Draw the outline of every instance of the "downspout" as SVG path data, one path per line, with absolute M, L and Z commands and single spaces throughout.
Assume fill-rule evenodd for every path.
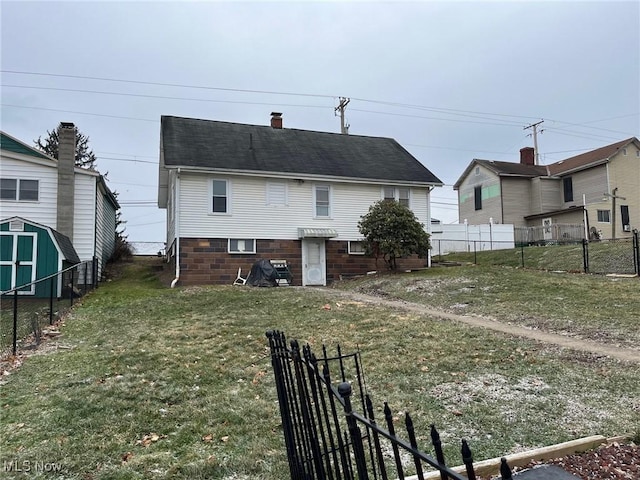
M 176 189 L 174 207 L 174 225 L 175 247 L 175 277 L 171 283 L 170 287 L 174 289 L 180 277 L 180 249 L 179 218 L 179 210 L 180 188 L 180 168 L 178 168 L 176 176 Z

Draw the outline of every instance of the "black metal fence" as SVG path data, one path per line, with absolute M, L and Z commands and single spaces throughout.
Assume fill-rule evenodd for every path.
M 640 234 L 636 229 L 631 237 L 615 239 L 605 239 L 593 241 L 581 240 L 577 241 L 554 241 L 515 245 L 511 242 L 501 242 L 438 240 L 433 241 L 432 258 L 434 262 L 467 261 L 475 264 L 502 265 L 550 270 L 558 270 L 602 274 L 632 274 L 640 275 Z
M 0 357 L 17 354 L 18 350 L 37 347 L 43 336 L 43 330 L 52 325 L 70 309 L 78 298 L 97 287 L 97 259 L 83 262 L 51 275 L 0 294 Z
M 336 356 L 328 356 L 326 347 L 322 346 L 322 356 L 317 358 L 308 345 L 301 348 L 297 341 L 291 341 L 288 347 L 284 333 L 270 330 L 267 334 L 269 342 L 291 479 L 298 480 L 402 479 L 411 474 L 422 480 L 429 471 L 438 472 L 441 480 L 476 480 L 471 451 L 466 441 L 461 440 L 461 457 L 466 477 L 446 465 L 439 435 L 434 425 L 431 426 L 431 441 L 435 456 L 431 456 L 419 448 L 412 420 L 409 414 L 405 414 L 405 427 L 408 440 L 404 440 L 397 434 L 391 410 L 386 402 L 383 411 L 384 427 L 377 424 L 371 399 L 366 390 L 359 352 L 344 355 L 338 346 Z M 501 469 L 502 480 L 512 479 L 510 468 L 503 458 Z

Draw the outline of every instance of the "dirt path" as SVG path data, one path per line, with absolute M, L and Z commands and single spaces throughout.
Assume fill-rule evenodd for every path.
M 433 309 L 421 304 L 398 300 L 392 300 L 359 293 L 327 289 L 326 292 L 344 298 L 348 298 L 355 301 L 377 305 L 382 305 L 397 309 L 402 309 L 423 315 L 460 322 L 477 327 L 485 328 L 504 333 L 555 345 L 574 350 L 608 356 L 620 360 L 629 362 L 640 363 L 640 351 L 561 335 L 527 328 L 515 325 L 503 323 L 489 318 L 455 314 Z

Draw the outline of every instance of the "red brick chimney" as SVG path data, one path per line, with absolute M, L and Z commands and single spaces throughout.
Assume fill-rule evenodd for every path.
M 278 112 L 272 112 L 271 115 L 271 127 L 273 128 L 282 129 L 283 127 L 282 113 Z
M 535 165 L 535 151 L 533 147 L 525 147 L 521 149 L 520 150 L 520 163 L 526 165 Z

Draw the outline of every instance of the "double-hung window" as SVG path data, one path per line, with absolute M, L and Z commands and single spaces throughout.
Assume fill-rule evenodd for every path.
M 597 210 L 597 221 L 600 223 L 610 223 L 610 210 Z
M 314 189 L 314 213 L 316 218 L 321 217 L 327 218 L 331 216 L 330 202 L 330 193 L 331 193 L 329 185 L 316 185 Z
M 397 201 L 401 204 L 409 208 L 410 206 L 410 188 L 406 187 L 402 187 L 385 186 L 383 189 L 383 199 L 387 201 Z
M 563 180 L 563 186 L 564 202 L 572 202 L 573 200 L 573 192 L 572 177 L 564 177 Z
M 476 211 L 482 209 L 482 186 L 478 186 L 474 187 L 474 207 Z
M 211 179 L 211 213 L 216 214 L 226 214 L 230 213 L 230 183 L 228 180 L 220 179 Z
M 39 180 L 34 180 L 20 179 L 2 178 L 0 181 L 0 199 L 5 200 L 30 201 L 39 201 Z

